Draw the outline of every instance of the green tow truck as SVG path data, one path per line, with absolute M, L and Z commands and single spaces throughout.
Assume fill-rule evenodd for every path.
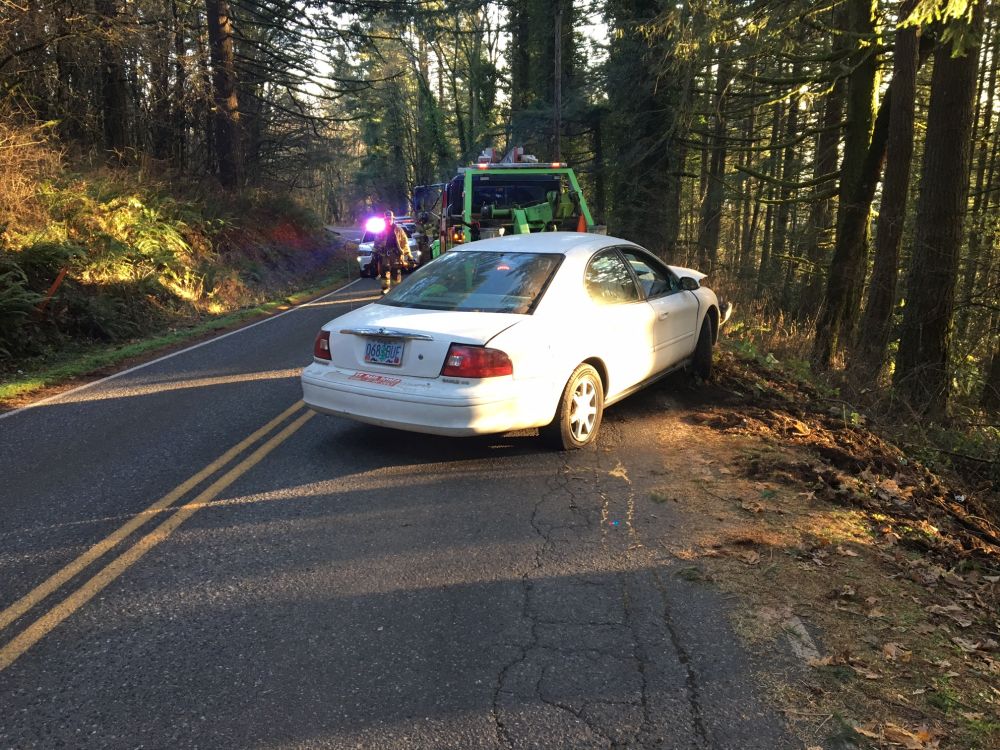
M 561 162 L 541 163 L 523 153 L 523 148 L 515 147 L 500 161 L 493 148 L 485 150 L 476 164 L 459 169 L 457 175 L 447 183 L 415 187 L 412 203 L 421 236 L 417 241 L 426 243 L 431 257 L 436 257 L 455 245 L 512 234 L 546 231 L 573 231 L 605 233 L 607 228 L 595 224 L 573 169 Z

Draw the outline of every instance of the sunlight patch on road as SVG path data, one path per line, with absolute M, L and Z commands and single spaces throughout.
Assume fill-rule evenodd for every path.
M 254 372 L 212 377 L 197 378 L 132 385 L 102 390 L 89 390 L 73 394 L 60 400 L 59 405 L 158 395 L 167 392 L 232 385 L 240 383 L 298 378 L 301 373 L 301 368 L 289 368 L 288 369 Z

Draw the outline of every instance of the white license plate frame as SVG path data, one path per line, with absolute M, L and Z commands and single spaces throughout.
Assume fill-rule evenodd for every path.
M 368 364 L 375 364 L 384 366 L 401 367 L 405 347 L 403 341 L 370 338 L 365 340 L 364 362 Z

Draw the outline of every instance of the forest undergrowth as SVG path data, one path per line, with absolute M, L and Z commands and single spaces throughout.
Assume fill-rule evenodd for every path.
M 682 438 L 701 444 L 707 466 L 693 466 L 690 492 L 676 486 L 651 498 L 660 503 L 681 496 L 693 524 L 675 542 L 674 556 L 693 565 L 685 574 L 738 595 L 743 605 L 734 613 L 734 625 L 770 666 L 765 681 L 790 723 L 810 747 L 843 748 L 986 749 L 1000 741 L 1000 692 L 995 687 L 1000 665 L 1000 488 L 989 475 L 946 460 L 940 448 L 925 448 L 933 464 L 898 439 L 888 417 L 875 418 L 828 383 L 817 380 L 795 359 L 797 326 L 743 318 L 724 337 L 713 381 L 689 395 L 683 420 L 695 431 Z M 789 672 L 778 666 L 790 640 L 799 666 Z
M 0 124 L 0 141 L 9 148 L 0 149 L 0 186 L 6 193 L 0 208 L 0 380 L 9 382 L 57 363 L 80 357 L 93 350 L 175 332 L 266 303 L 344 270 L 335 260 L 336 247 L 316 216 L 287 198 L 261 189 L 236 193 L 224 191 L 212 180 L 187 180 L 151 159 L 127 168 L 110 169 L 79 159 L 66 158 L 48 138 L 45 127 L 23 128 Z
M 737 304 L 737 311 L 727 329 L 728 343 L 738 355 L 752 361 L 765 370 L 778 373 L 814 390 L 817 401 L 831 417 L 851 426 L 866 427 L 885 437 L 932 470 L 960 475 L 969 490 L 986 492 L 994 496 L 992 515 L 994 521 L 1000 520 L 1000 423 L 996 415 L 983 410 L 978 397 L 985 374 L 976 368 L 972 359 L 956 353 L 952 365 L 952 396 L 947 420 L 933 421 L 918 413 L 893 390 L 890 369 L 874 373 L 851 368 L 841 360 L 830 370 L 817 372 L 810 362 L 815 330 L 815 317 L 789 315 L 764 300 L 757 299 Z

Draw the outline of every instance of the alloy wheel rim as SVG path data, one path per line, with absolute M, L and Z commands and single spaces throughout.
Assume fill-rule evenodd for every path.
M 593 431 L 597 415 L 597 393 L 596 388 L 592 380 L 587 377 L 578 382 L 574 390 L 572 400 L 572 407 L 570 415 L 570 430 L 575 440 L 582 442 L 588 439 Z

